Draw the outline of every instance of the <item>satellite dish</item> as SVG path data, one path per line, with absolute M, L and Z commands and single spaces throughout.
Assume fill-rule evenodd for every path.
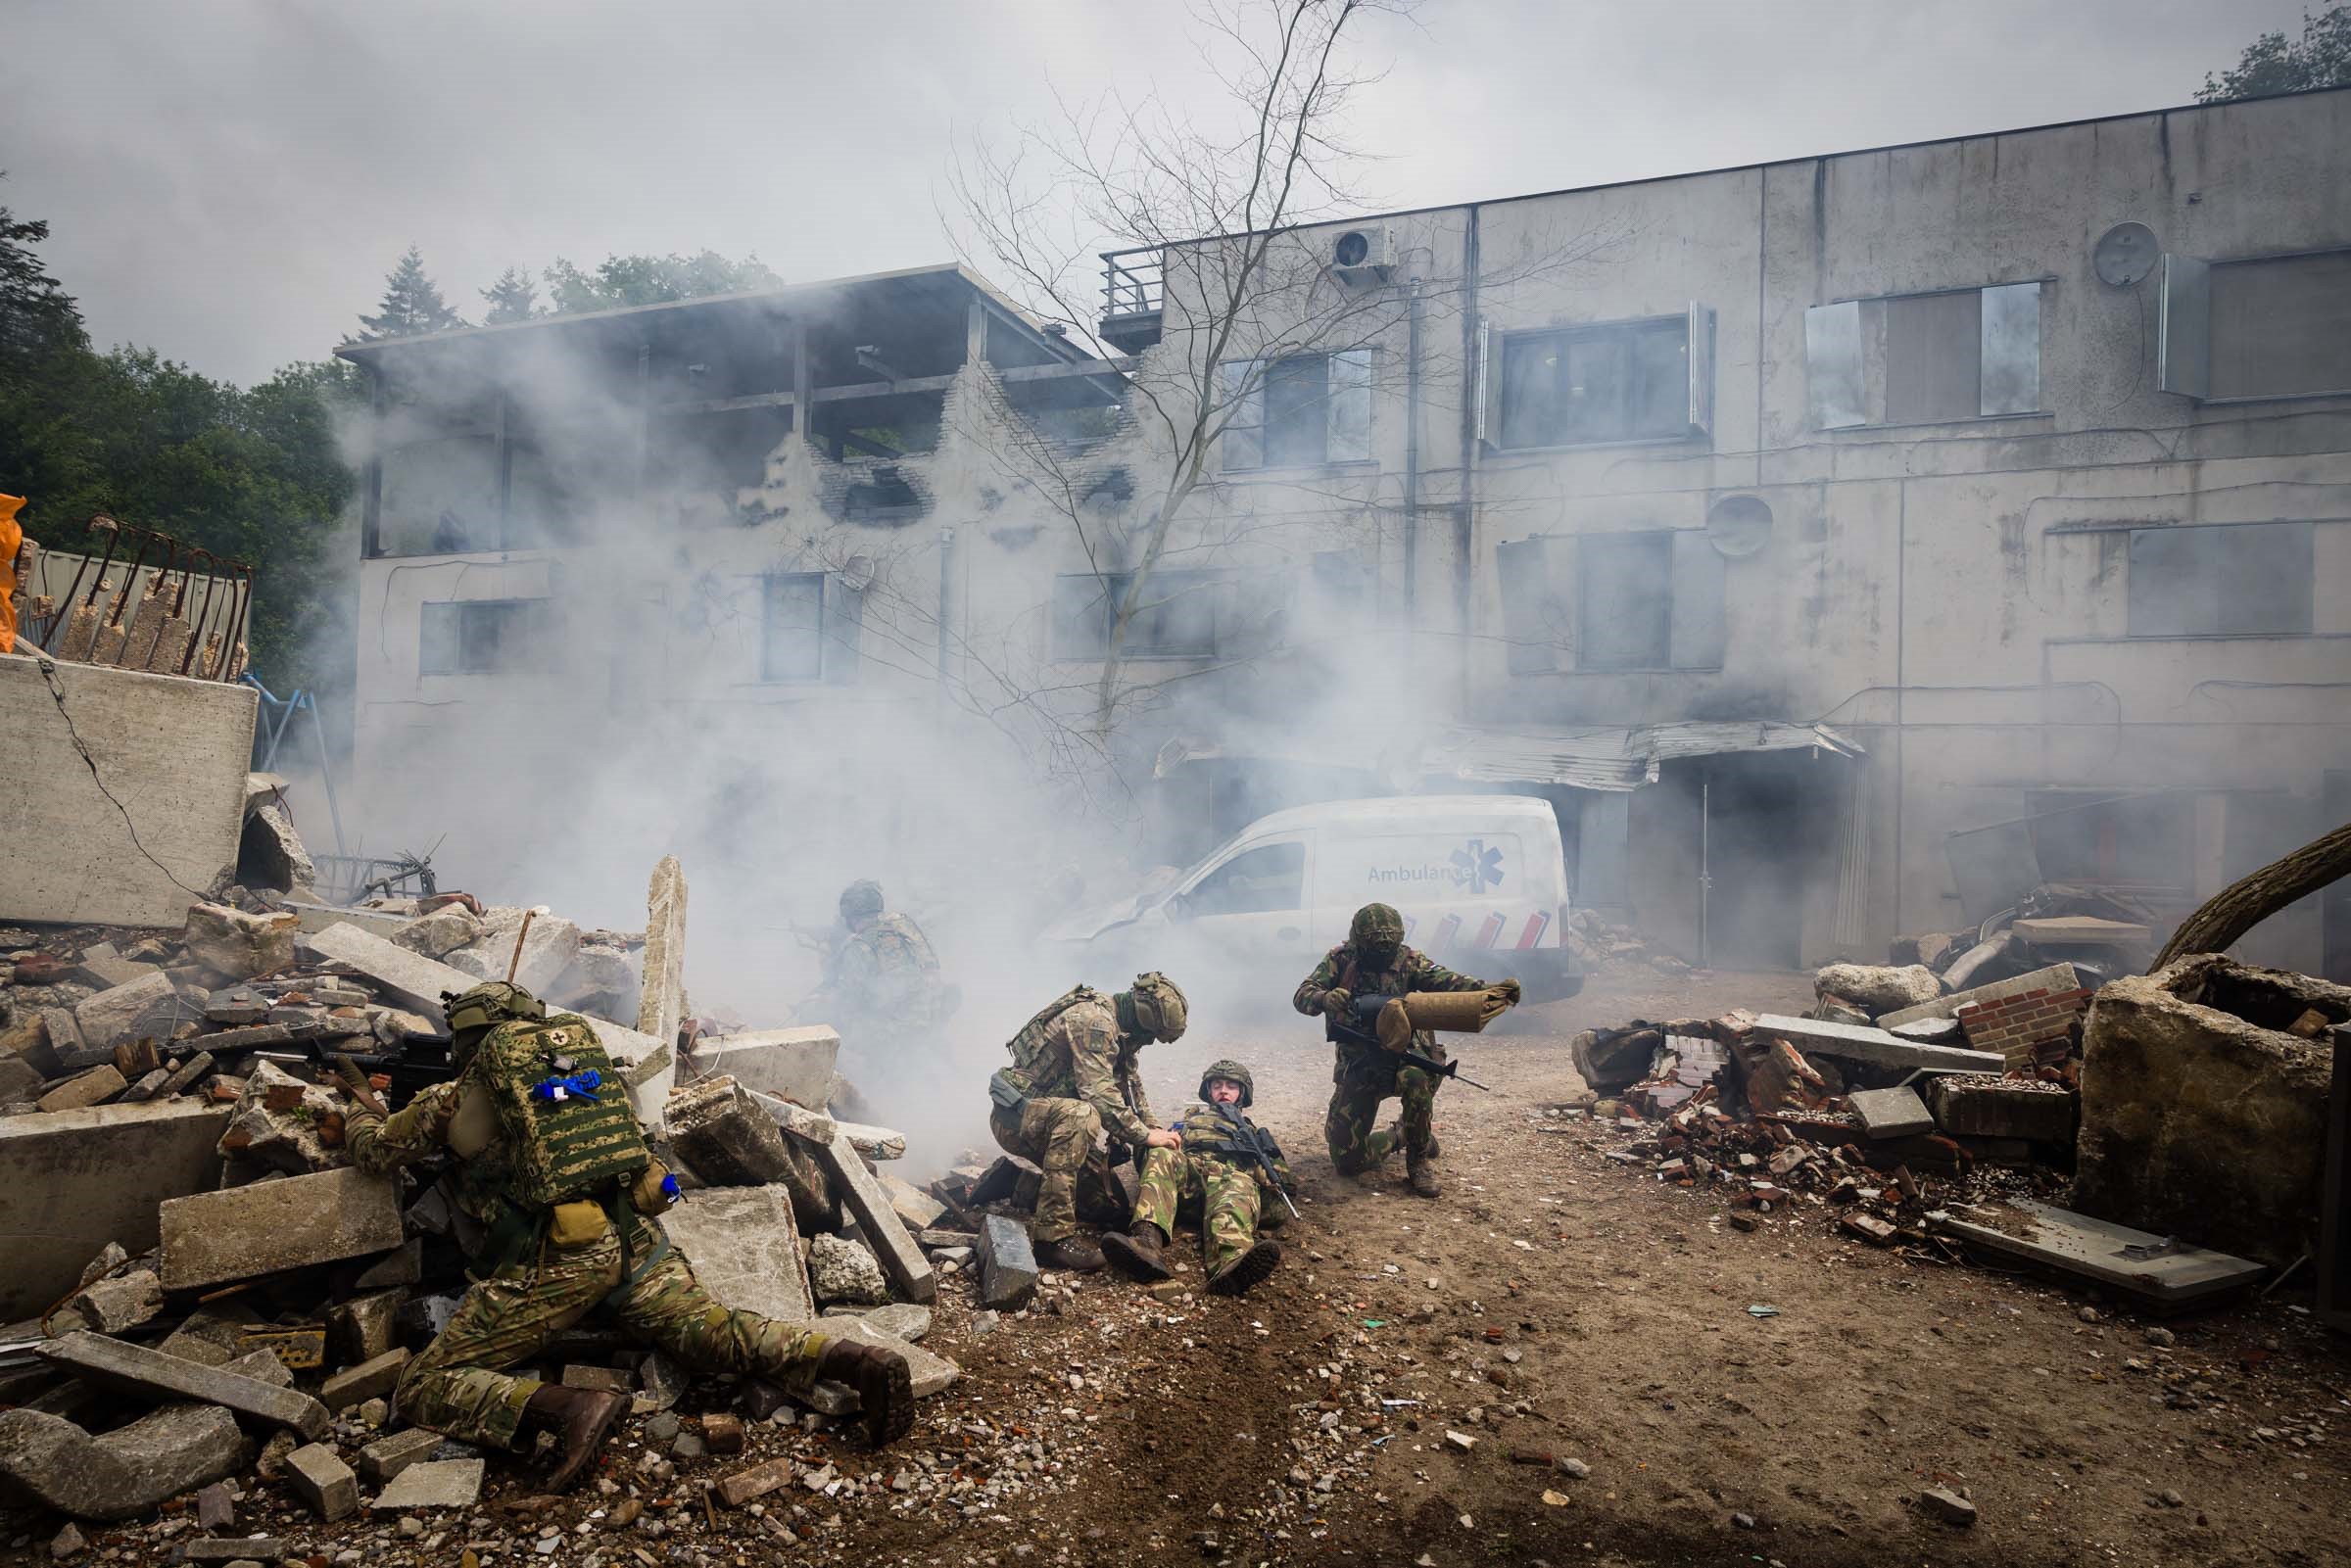
M 2097 277 L 2110 286 L 2122 287 L 2135 284 L 2153 272 L 2159 259 L 2160 249 L 2155 234 L 2145 225 L 2133 220 L 2114 225 L 2097 241 L 2093 251 L 2093 268 Z
M 1719 554 L 1729 559 L 1743 559 L 1758 554 L 1768 543 L 1773 522 L 1773 511 L 1761 498 L 1751 495 L 1735 495 L 1723 499 L 1712 507 L 1707 517 L 1706 532 L 1713 546 Z

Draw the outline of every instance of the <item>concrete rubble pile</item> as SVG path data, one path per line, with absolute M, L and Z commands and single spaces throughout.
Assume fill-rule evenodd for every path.
M 449 1538 L 439 1523 L 481 1505 L 486 1474 L 529 1490 L 524 1469 L 405 1426 L 393 1401 L 402 1369 L 449 1321 L 466 1288 L 466 1229 L 446 1173 L 430 1165 L 382 1179 L 354 1169 L 344 1146 L 344 1096 L 321 1058 L 345 1053 L 393 1077 L 395 1104 L 448 1058 L 441 996 L 507 973 L 585 1012 L 621 1069 L 629 1100 L 687 1192 L 663 1223 L 718 1301 L 881 1344 L 909 1358 L 918 1395 L 936 1395 L 960 1375 L 955 1362 L 922 1349 L 940 1276 L 964 1275 L 1003 1312 L 1061 1297 L 1026 1258 L 1026 1232 L 988 1252 L 977 1220 L 886 1170 L 907 1152 L 902 1134 L 833 1118 L 839 1035 L 826 1026 L 709 1036 L 688 1015 L 680 971 L 686 887 L 673 860 L 655 872 L 648 933 L 586 932 L 561 918 L 483 907 L 462 893 L 328 911 L 232 888 L 171 929 L 0 929 L 0 1540 L 47 1541 L 58 1559 L 123 1554 L 101 1526 L 150 1520 L 128 1549 L 134 1560 L 279 1560 L 398 1514 L 400 1542 L 423 1550 Z M 665 1355 L 627 1343 L 589 1318 L 525 1367 L 545 1380 L 633 1392 L 632 1474 L 608 1454 L 598 1493 L 635 1499 L 670 1490 L 680 1461 L 741 1454 L 745 1419 L 782 1430 L 797 1454 L 820 1452 L 858 1404 L 852 1390 L 819 1383 L 802 1404 L 756 1379 L 691 1380 Z M 666 1040 L 603 1016 L 672 1022 Z

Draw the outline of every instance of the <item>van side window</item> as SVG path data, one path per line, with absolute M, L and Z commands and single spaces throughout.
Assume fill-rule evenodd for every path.
M 1193 889 L 1184 902 L 1194 916 L 1224 915 L 1293 910 L 1302 907 L 1304 843 L 1290 842 L 1261 846 L 1242 853 L 1216 870 Z

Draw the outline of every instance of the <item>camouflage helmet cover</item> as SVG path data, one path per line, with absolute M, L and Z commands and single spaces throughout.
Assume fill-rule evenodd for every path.
M 459 993 L 443 993 L 443 1003 L 453 1036 L 461 1043 L 458 1055 L 469 1057 L 471 1044 L 477 1044 L 481 1035 L 498 1024 L 514 1020 L 539 1020 L 547 1017 L 544 1004 L 523 987 L 503 981 L 489 981 Z
M 1253 1104 L 1253 1078 L 1247 1067 L 1233 1059 L 1222 1059 L 1210 1064 L 1205 1070 L 1198 1086 L 1198 1097 L 1204 1101 L 1210 1100 L 1210 1084 L 1217 1079 L 1230 1080 L 1241 1090 L 1239 1104 L 1243 1110 L 1248 1109 Z
M 839 897 L 839 913 L 845 919 L 877 917 L 884 912 L 885 904 L 883 891 L 878 882 L 870 879 L 859 879 L 846 886 Z
M 1349 936 L 1350 942 L 1356 946 L 1392 949 L 1402 944 L 1405 932 L 1403 918 L 1393 906 L 1375 902 L 1364 906 L 1357 911 L 1352 920 Z
M 1173 1042 L 1184 1033 L 1188 1015 L 1187 1001 L 1181 990 L 1161 973 L 1155 971 L 1138 974 L 1128 994 L 1138 1027 L 1162 1043 Z

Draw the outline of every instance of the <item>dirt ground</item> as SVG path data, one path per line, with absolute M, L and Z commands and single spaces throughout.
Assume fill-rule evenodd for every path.
M 2317 1327 L 2291 1284 L 2267 1302 L 2169 1322 L 2171 1347 L 2148 1342 L 2153 1320 L 2038 1278 L 1914 1261 L 1837 1239 L 1812 1210 L 1737 1233 L 1719 1201 L 1607 1164 L 1607 1131 L 1536 1132 L 1534 1109 L 1580 1089 L 1565 1048 L 1575 1029 L 1635 1017 L 1710 1016 L 1737 1005 L 1796 1012 L 1810 1000 L 1807 974 L 1721 974 L 1672 981 L 1636 971 L 1527 1019 L 1544 1031 L 1463 1041 L 1459 1051 L 1495 1093 L 1448 1087 L 1439 1100 L 1447 1196 L 1430 1205 L 1389 1183 L 1370 1193 L 1333 1175 L 1320 1147 L 1329 1057 L 1308 1024 L 1260 1039 L 1185 1039 L 1154 1066 L 1155 1104 L 1175 1104 L 1209 1059 L 1238 1054 L 1259 1073 L 1258 1117 L 1280 1135 L 1305 1182 L 1305 1219 L 1281 1232 L 1294 1254 L 1269 1283 L 1239 1303 L 1199 1297 L 1175 1324 L 1118 1330 L 1113 1359 L 1088 1321 L 1134 1286 L 1085 1280 L 1072 1318 L 1042 1317 L 971 1342 L 943 1314 L 937 1345 L 964 1359 L 973 1395 L 1076 1361 L 1108 1375 L 1093 1428 L 1104 1448 L 1066 1490 L 988 1527 L 888 1532 L 868 1560 L 1134 1562 L 1223 1557 L 1233 1562 L 1838 1564 L 2326 1564 L 2351 1561 L 2344 1430 L 2351 1422 L 2351 1346 Z M 1915 1498 L 1933 1485 L 1971 1495 L 1981 1517 L 1965 1530 L 1928 1516 Z M 1414 1401 L 1367 1426 L 1366 1397 Z M 1588 1479 L 1512 1454 L 1582 1460 Z M 1478 1440 L 1466 1455 L 1443 1447 L 1449 1430 Z
M 1720 1201 L 1607 1163 L 1613 1129 L 1538 1130 L 1539 1109 L 1578 1092 L 1566 1040 L 1591 1023 L 1802 1006 L 1804 974 L 1716 974 L 1670 981 L 1639 970 L 1520 1020 L 1524 1032 L 1461 1041 L 1458 1053 L 1494 1093 L 1448 1086 L 1438 1101 L 1446 1196 L 1432 1204 L 1405 1193 L 1399 1169 L 1368 1191 L 1331 1173 L 1319 1135 L 1330 1058 L 1311 1022 L 1157 1047 L 1145 1057 L 1156 1108 L 1172 1116 L 1211 1059 L 1241 1056 L 1258 1073 L 1258 1118 L 1279 1135 L 1303 1180 L 1303 1217 L 1280 1232 L 1289 1257 L 1268 1283 L 1238 1302 L 1198 1295 L 1199 1263 L 1155 1293 L 1107 1276 L 1052 1277 L 1032 1311 L 992 1322 L 975 1314 L 969 1279 L 945 1278 L 927 1344 L 964 1368 L 902 1444 L 878 1454 L 798 1427 L 754 1424 L 743 1455 L 671 1458 L 669 1438 L 638 1420 L 608 1449 L 598 1483 L 562 1499 L 535 1497 L 527 1470 L 498 1459 L 478 1509 L 405 1522 L 378 1515 L 322 1528 L 281 1481 L 240 1505 L 241 1526 L 282 1537 L 289 1560 L 324 1565 L 555 1563 L 590 1568 L 811 1563 L 1029 1568 L 1145 1563 L 1862 1565 L 2340 1564 L 2351 1560 L 2344 1429 L 2351 1428 L 2351 1347 L 2317 1328 L 2292 1283 L 2269 1301 L 2157 1326 L 2079 1291 L 1990 1269 L 1922 1262 L 1837 1239 L 1814 1207 L 1735 1231 Z M 186 1518 L 93 1529 L 90 1561 L 166 1561 Z M 803 1461 L 789 1486 L 741 1510 L 711 1505 L 704 1485 L 783 1453 Z M 0 1519 L 1 1557 L 43 1561 L 54 1522 Z M 1918 1494 L 1938 1485 L 1971 1495 L 1981 1517 L 1964 1530 L 1923 1512 Z M 705 1378 L 677 1413 L 725 1409 L 739 1391 Z

